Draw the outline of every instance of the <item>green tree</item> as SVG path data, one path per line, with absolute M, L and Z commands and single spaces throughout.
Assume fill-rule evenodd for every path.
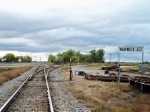
M 79 63 L 80 61 L 81 54 L 80 51 L 76 51 L 78 52 L 75 52 L 76 58 L 76 63 Z
M 53 63 L 56 61 L 56 56 L 55 56 L 52 54 L 51 53 L 48 57 L 48 62 Z
M 0 58 L 0 62 L 2 62 L 2 58 Z
M 96 50 L 94 49 L 95 50 L 91 50 L 90 53 L 90 60 L 88 61 L 92 62 L 96 62 Z
M 14 62 L 15 60 L 15 55 L 12 53 L 8 53 L 4 56 L 3 55 L 3 59 L 6 61 L 4 62 Z
M 105 51 L 102 49 L 97 50 L 97 52 L 95 49 L 90 51 L 90 53 L 89 57 L 90 55 L 89 62 L 93 62 L 98 63 L 99 62 L 100 63 L 104 62 L 105 59 L 104 58 Z
M 90 55 L 88 54 L 82 54 L 80 57 L 80 62 L 85 63 L 90 63 L 91 61 L 90 62 L 91 58 L 90 60 Z
M 25 56 L 27 62 L 31 62 L 32 61 L 32 57 L 31 57 L 27 55 L 28 56 Z
M 69 62 L 70 60 L 70 58 L 73 58 L 71 57 L 75 55 L 75 51 L 71 49 L 70 49 L 67 51 L 62 53 L 62 58 L 64 62 Z
M 59 52 L 56 56 L 56 60 L 59 62 L 63 61 L 62 60 L 62 54 L 60 53 Z
M 50 54 L 48 58 L 49 63 L 50 62 L 54 62 L 54 59 L 56 63 L 60 63 L 62 62 L 66 63 L 70 62 L 70 58 L 71 58 L 71 62 L 74 63 L 78 63 L 78 59 L 79 59 L 81 63 L 89 63 L 93 62 L 97 63 L 100 62 L 104 62 L 105 58 L 104 60 L 104 53 L 105 53 L 103 49 L 100 49 L 96 51 L 95 49 L 90 51 L 90 54 L 81 54 L 80 51 L 75 52 L 74 50 L 70 49 L 66 51 L 61 54 L 62 53 L 59 53 L 55 56 L 54 56 Z
M 98 51 L 97 49 L 96 56 L 96 62 L 103 63 L 105 59 L 104 58 L 105 51 L 103 49 L 99 49 Z
M 16 56 L 15 58 L 15 62 L 19 62 L 20 56 Z
M 23 56 L 19 56 L 19 57 L 21 61 L 22 62 L 26 62 L 26 58 Z
M 19 59 L 17 60 L 19 61 L 20 58 L 21 62 L 32 62 L 32 57 L 31 57 L 27 55 L 28 56 L 18 56 Z

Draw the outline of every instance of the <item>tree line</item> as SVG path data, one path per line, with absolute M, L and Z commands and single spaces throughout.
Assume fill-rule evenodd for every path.
M 0 62 L 31 62 L 32 61 L 32 57 L 28 56 L 29 55 L 23 56 L 16 56 L 12 53 L 7 53 L 7 54 L 0 58 Z
M 103 63 L 105 60 L 104 56 L 105 52 L 103 49 L 95 50 L 96 49 L 89 51 L 89 54 L 83 54 L 79 52 L 81 51 L 77 51 L 77 52 L 71 49 L 68 50 L 62 53 L 58 53 L 57 55 L 49 54 L 48 58 L 48 62 L 52 63 L 56 63 L 58 64 L 62 63 L 66 63 L 70 62 L 70 58 L 71 60 L 72 63 Z

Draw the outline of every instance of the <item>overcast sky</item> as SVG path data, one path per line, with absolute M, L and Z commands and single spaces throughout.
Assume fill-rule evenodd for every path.
M 0 0 L 0 57 L 8 53 L 13 53 L 19 56 L 24 55 L 28 55 L 32 57 L 34 61 L 39 61 L 41 56 L 41 60 L 46 61 L 49 54 L 54 54 L 61 53 L 69 49 L 72 49 L 76 51 L 80 51 L 82 53 L 89 53 L 90 50 L 97 49 L 105 49 L 105 60 L 110 62 L 110 52 L 111 54 L 111 61 L 118 61 L 118 46 L 144 46 L 144 61 L 150 61 L 149 55 L 150 55 L 150 0 Z M 142 53 L 132 53 L 120 52 L 120 61 L 142 61 Z

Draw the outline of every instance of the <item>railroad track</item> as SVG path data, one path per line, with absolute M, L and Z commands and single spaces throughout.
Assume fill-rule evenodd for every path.
M 22 84 L 3 105 L 0 109 L 0 112 L 4 112 L 21 111 L 33 111 L 50 112 L 54 112 L 54 111 L 51 98 L 48 80 L 48 75 L 51 70 L 55 68 L 46 68 L 45 66 L 41 65 L 39 65 L 33 72 L 30 76 L 26 78 L 24 82 Z

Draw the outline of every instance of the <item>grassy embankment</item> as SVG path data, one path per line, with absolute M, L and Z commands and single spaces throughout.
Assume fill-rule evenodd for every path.
M 12 79 L 17 77 L 21 75 L 23 73 L 31 69 L 33 67 L 20 67 L 12 70 L 6 71 L 1 70 L 0 73 L 0 85 L 5 82 Z

